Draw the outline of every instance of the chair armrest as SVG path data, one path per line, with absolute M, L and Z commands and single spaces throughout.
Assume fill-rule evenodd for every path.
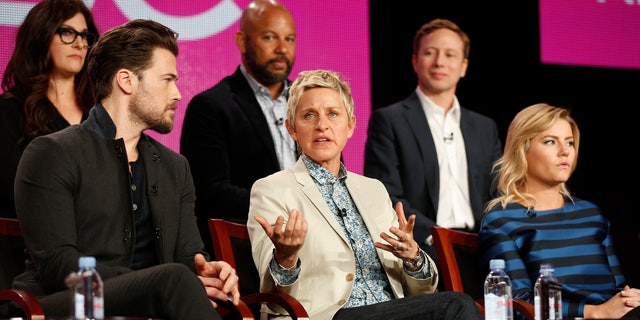
M 301 303 L 293 297 L 287 294 L 281 293 L 253 293 L 242 297 L 242 299 L 247 305 L 252 306 L 259 305 L 263 303 L 270 303 L 278 305 L 285 309 L 289 314 L 293 320 L 309 320 L 309 317 L 305 309 Z
M 477 306 L 480 312 L 484 319 L 485 316 L 484 301 L 484 299 L 478 299 L 476 300 L 475 301 Z
M 513 305 L 514 311 L 518 311 L 519 312 L 528 320 L 533 320 L 535 319 L 535 315 L 534 306 L 530 303 L 526 301 L 519 299 L 513 299 Z
M 218 307 L 216 310 L 223 320 L 255 320 L 254 316 L 251 310 L 248 306 L 244 301 L 240 300 L 238 306 L 234 305 L 230 302 L 222 303 L 218 302 Z
M 17 303 L 26 315 L 28 319 L 37 320 L 44 320 L 45 316 L 42 308 L 38 301 L 34 295 L 26 291 L 22 290 L 14 290 L 4 289 L 0 291 L 0 301 L 11 301 Z

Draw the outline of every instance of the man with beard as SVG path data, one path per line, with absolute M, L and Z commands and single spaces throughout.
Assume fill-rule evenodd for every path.
M 28 145 L 19 164 L 15 184 L 15 198 L 16 208 L 30 256 L 26 272 L 15 279 L 14 288 L 28 290 L 37 296 L 47 316 L 66 316 L 70 314 L 69 294 L 64 280 L 71 271 L 78 269 L 78 259 L 82 256 L 94 256 L 104 283 L 105 315 L 171 319 L 220 319 L 215 309 L 217 300 L 239 304 L 238 276 L 230 265 L 221 261 L 210 262 L 198 232 L 194 211 L 195 191 L 187 159 L 142 132 L 148 128 L 165 134 L 173 128 L 175 111 L 181 95 L 176 85 L 177 76 L 176 57 L 178 53 L 177 33 L 152 20 L 134 20 L 105 33 L 95 45 L 88 57 L 87 73 L 93 82 L 97 104 L 91 109 L 88 119 L 81 124 L 35 139 Z
M 249 4 L 243 12 L 240 22 L 240 29 L 234 37 L 242 58 L 242 63 L 232 75 L 226 77 L 213 87 L 195 96 L 188 105 L 183 125 L 179 151 L 189 160 L 196 188 L 196 214 L 205 246 L 209 253 L 213 253 L 207 219 L 212 218 L 221 218 L 244 224 L 248 218 L 250 187 L 258 179 L 291 166 L 297 161 L 296 145 L 285 129 L 287 94 L 290 83 L 288 78 L 295 60 L 296 32 L 292 15 L 283 5 L 274 0 L 256 0 Z

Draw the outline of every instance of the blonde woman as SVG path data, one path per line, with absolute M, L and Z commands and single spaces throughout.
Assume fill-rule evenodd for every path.
M 567 109 L 540 103 L 525 108 L 516 115 L 509 127 L 505 144 L 504 155 L 495 163 L 499 173 L 498 189 L 502 195 L 488 203 L 487 212 L 482 220 L 479 241 L 483 255 L 482 262 L 487 266 L 490 259 L 499 258 L 506 260 L 506 270 L 511 278 L 514 298 L 519 298 L 533 303 L 533 288 L 541 263 L 551 263 L 554 267 L 556 276 L 563 285 L 562 299 L 563 317 L 573 317 L 618 319 L 640 305 L 640 290 L 626 287 L 619 261 L 614 251 L 609 222 L 603 215 L 599 207 L 588 201 L 572 196 L 567 188 L 566 183 L 576 168 L 580 141 L 580 130 Z

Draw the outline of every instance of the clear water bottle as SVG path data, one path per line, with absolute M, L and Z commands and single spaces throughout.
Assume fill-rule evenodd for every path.
M 535 320 L 555 320 L 562 319 L 562 296 L 561 298 L 562 287 L 561 283 L 555 278 L 553 266 L 549 263 L 540 265 L 540 274 L 534 286 L 534 300 Z
M 505 261 L 502 259 L 492 259 L 490 262 L 490 271 L 487 276 L 484 283 L 484 298 L 485 320 L 513 320 L 513 313 L 512 288 L 510 279 L 504 270 L 505 266 Z
M 96 261 L 95 257 L 85 256 L 79 258 L 79 272 L 70 274 L 65 281 L 71 292 L 71 307 L 72 319 L 79 320 L 93 320 L 104 319 L 104 308 L 103 283 L 101 277 L 96 269 Z

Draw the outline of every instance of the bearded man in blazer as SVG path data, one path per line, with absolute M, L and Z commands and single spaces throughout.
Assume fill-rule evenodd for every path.
M 96 267 L 104 282 L 104 315 L 170 319 L 221 319 L 216 310 L 217 302 L 231 300 L 237 306 L 240 302 L 238 277 L 232 267 L 224 261 L 210 261 L 198 232 L 194 212 L 195 192 L 189 165 L 185 158 L 143 132 L 148 129 L 161 133 L 172 131 L 177 103 L 182 97 L 177 86 L 177 33 L 163 25 L 151 20 L 136 19 L 105 32 L 91 49 L 87 62 L 87 71 L 98 102 L 92 107 L 87 121 L 35 139 L 26 148 L 19 164 L 14 186 L 16 210 L 29 255 L 25 272 L 14 279 L 13 288 L 29 291 L 35 295 L 48 317 L 69 316 L 69 290 L 65 280 L 70 272 L 78 270 L 78 258 L 91 255 L 97 259 Z
M 220 218 L 239 223 L 246 223 L 249 207 L 249 193 L 252 184 L 258 179 L 293 165 L 297 158 L 296 146 L 284 127 L 284 119 L 286 112 L 287 89 L 290 84 L 288 77 L 295 61 L 296 31 L 292 16 L 288 10 L 276 0 L 257 0 L 250 3 L 243 12 L 240 22 L 240 29 L 234 37 L 242 58 L 242 63 L 233 74 L 226 77 L 213 87 L 193 97 L 187 107 L 181 135 L 180 152 L 189 160 L 196 188 L 196 214 L 201 235 L 207 251 L 213 255 L 213 250 L 207 220 L 211 218 Z

